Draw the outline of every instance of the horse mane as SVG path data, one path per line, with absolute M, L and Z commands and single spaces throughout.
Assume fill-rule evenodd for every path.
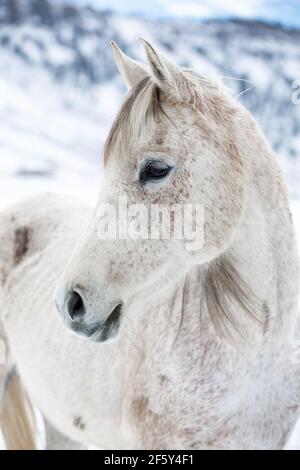
M 258 309 L 262 310 L 261 302 L 241 276 L 235 267 L 232 259 L 228 256 L 223 256 L 218 259 L 210 263 L 204 273 L 202 281 L 201 298 L 201 306 L 200 310 L 202 314 L 207 311 L 217 332 L 226 336 L 230 335 L 230 330 L 229 326 L 231 326 L 242 336 L 244 336 L 239 321 L 234 314 L 237 309 L 241 311 L 258 323 L 263 321 L 257 314 Z

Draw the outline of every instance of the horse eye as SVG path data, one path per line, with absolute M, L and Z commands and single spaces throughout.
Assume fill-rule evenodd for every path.
M 171 169 L 171 167 L 164 162 L 160 161 L 148 161 L 142 169 L 139 178 L 142 183 L 153 180 L 160 180 L 166 177 L 169 173 Z

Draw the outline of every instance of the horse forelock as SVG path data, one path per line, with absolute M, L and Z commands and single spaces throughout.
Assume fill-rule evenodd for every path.
M 121 156 L 128 153 L 131 147 L 135 142 L 138 137 L 146 128 L 148 117 L 153 119 L 158 126 L 165 117 L 169 122 L 174 124 L 162 105 L 161 92 L 160 88 L 150 76 L 146 76 L 137 83 L 128 94 L 123 104 L 114 121 L 104 146 L 104 163 L 106 166 L 114 152 Z M 231 109 L 220 106 L 220 101 L 223 104 L 221 89 L 217 83 L 197 73 L 187 69 L 185 72 L 190 79 L 193 80 L 195 86 L 191 86 L 191 96 L 190 101 L 181 103 L 189 106 L 200 113 L 204 114 L 204 125 L 207 120 L 205 114 L 210 110 L 213 116 L 222 122 L 222 113 L 224 122 L 231 113 Z
M 160 90 L 156 83 L 148 76 L 146 76 L 134 86 L 126 98 L 118 114 L 113 123 L 104 147 L 104 164 L 107 164 L 116 146 L 118 146 L 118 152 L 122 155 L 127 152 L 129 147 L 135 140 L 145 126 L 148 118 L 151 117 L 158 123 L 163 115 L 166 115 L 162 107 L 160 97 Z

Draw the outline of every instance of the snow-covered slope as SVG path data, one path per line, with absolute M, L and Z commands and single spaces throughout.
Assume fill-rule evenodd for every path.
M 281 164 L 288 178 L 292 197 L 300 195 L 299 183 L 300 153 L 300 106 L 292 103 L 292 84 L 300 73 L 300 31 L 290 30 L 255 22 L 231 21 L 227 22 L 211 21 L 205 24 L 184 20 L 156 21 L 97 12 L 89 8 L 79 9 L 69 6 L 55 6 L 47 0 L 0 0 L 0 205 L 6 205 L 10 199 L 41 189 L 60 189 L 72 192 L 80 192 L 84 197 L 91 198 L 96 194 L 101 165 L 101 147 L 124 90 L 111 56 L 109 41 L 114 39 L 131 55 L 142 60 L 142 50 L 136 40 L 140 35 L 149 38 L 179 63 L 207 74 L 226 76 L 226 84 L 234 88 L 236 94 L 242 93 L 239 99 L 255 114 L 279 156 Z

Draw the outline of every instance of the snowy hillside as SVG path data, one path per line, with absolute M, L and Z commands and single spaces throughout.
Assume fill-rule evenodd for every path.
M 300 31 L 289 31 L 262 23 L 233 21 L 229 22 L 211 21 L 205 24 L 183 20 L 156 21 L 97 12 L 89 8 L 54 7 L 46 0 L 0 0 L 0 206 L 6 205 L 11 200 L 40 189 L 51 189 L 79 193 L 90 200 L 96 195 L 101 169 L 101 147 L 112 119 L 121 100 L 124 89 L 112 59 L 109 43 L 113 38 L 131 55 L 142 59 L 142 51 L 135 38 L 142 36 L 150 39 L 182 65 L 191 67 L 206 74 L 226 76 L 226 83 L 235 89 L 236 94 L 242 93 L 239 99 L 255 114 L 279 156 L 281 164 L 289 180 L 291 196 L 299 196 L 300 140 L 300 106 L 292 103 L 292 82 L 299 77 L 300 44 Z

